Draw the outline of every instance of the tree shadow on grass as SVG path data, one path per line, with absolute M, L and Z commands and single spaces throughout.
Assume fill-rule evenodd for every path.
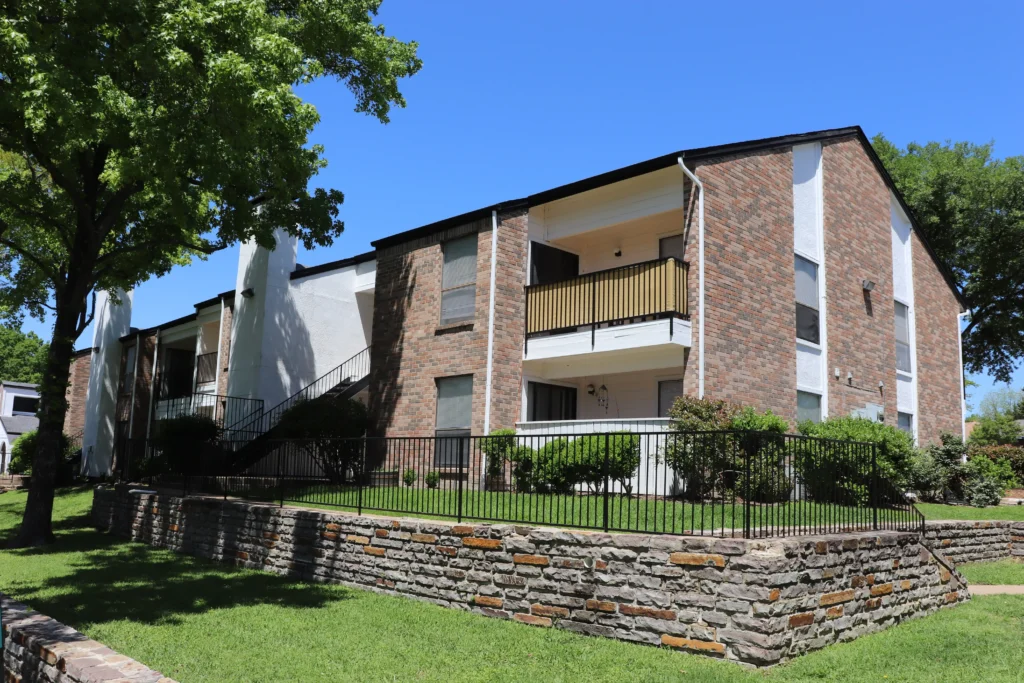
M 236 568 L 119 539 L 93 530 L 89 515 L 77 515 L 60 520 L 57 544 L 50 546 L 7 551 L 14 555 L 27 558 L 45 558 L 65 565 L 70 571 L 46 578 L 9 579 L 3 583 L 3 591 L 43 613 L 80 629 L 83 625 L 125 620 L 142 624 L 178 624 L 186 615 L 233 607 L 270 604 L 288 607 L 315 609 L 351 597 L 352 592 L 344 587 L 302 582 L 266 572 Z

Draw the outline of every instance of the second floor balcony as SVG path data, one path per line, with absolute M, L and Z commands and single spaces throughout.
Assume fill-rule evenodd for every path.
M 621 372 L 646 367 L 658 367 L 660 363 L 681 364 L 681 351 L 690 346 L 691 340 L 687 295 L 688 264 L 670 257 L 595 272 L 553 282 L 531 285 L 526 288 L 526 337 L 524 361 L 529 365 L 545 364 L 538 374 L 548 377 L 564 376 L 597 370 Z M 639 350 L 644 350 L 644 359 L 632 358 Z M 661 359 L 663 352 L 672 357 Z

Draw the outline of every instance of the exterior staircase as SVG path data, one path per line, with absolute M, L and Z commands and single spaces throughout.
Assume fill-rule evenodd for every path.
M 277 426 L 283 414 L 299 402 L 309 400 L 344 400 L 353 397 L 369 385 L 370 349 L 366 348 L 272 408 L 263 411 L 258 415 L 229 426 L 224 430 L 226 443 L 230 445 L 233 454 L 228 465 L 228 470 L 233 474 L 244 471 L 264 457 L 270 450 Z

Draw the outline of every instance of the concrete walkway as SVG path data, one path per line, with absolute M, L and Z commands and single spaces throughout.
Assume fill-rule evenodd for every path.
M 969 585 L 969 591 L 971 595 L 1024 595 L 1024 585 Z

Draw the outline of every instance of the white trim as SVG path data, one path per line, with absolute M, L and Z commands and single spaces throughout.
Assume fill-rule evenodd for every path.
M 969 316 L 969 312 L 964 312 L 957 315 L 957 334 L 959 361 L 960 398 L 961 410 L 961 424 L 962 440 L 966 441 L 967 437 L 966 428 L 966 406 L 963 363 L 962 338 L 961 327 L 964 319 Z
M 814 394 L 816 395 L 823 396 L 823 389 L 820 387 L 814 387 L 796 382 L 796 389 L 801 392 Z
M 566 380 L 556 379 L 548 379 L 534 375 L 524 373 L 521 386 L 521 404 L 520 421 L 516 424 L 523 423 L 536 424 L 528 420 L 528 387 L 531 382 L 543 384 L 547 384 L 569 388 L 573 388 L 577 390 L 577 412 L 579 412 L 579 404 L 581 388 L 579 382 L 571 382 Z M 556 422 L 564 422 L 562 421 L 553 421 Z
M 220 317 L 218 323 L 218 334 L 216 364 L 214 380 L 214 393 L 218 393 L 217 388 L 219 384 L 219 378 L 222 371 L 221 366 L 221 353 L 224 329 L 224 319 L 223 321 L 225 305 L 223 296 L 220 301 Z M 225 392 L 226 394 L 226 385 Z
M 819 274 L 819 307 L 821 324 L 820 337 L 822 370 L 821 419 L 825 419 L 829 416 L 828 375 L 827 311 L 826 306 L 827 300 L 824 216 L 823 175 L 823 150 L 820 143 L 815 143 L 818 150 L 818 165 L 816 173 L 816 193 L 818 241 L 820 253 Z
M 704 187 L 698 177 L 685 166 L 682 155 L 676 159 L 681 169 L 691 180 L 698 190 L 698 290 L 698 312 L 698 398 L 703 398 L 705 394 L 705 289 L 704 277 L 705 255 L 705 222 L 704 199 Z M 685 183 L 684 190 L 683 207 L 685 212 Z
M 824 349 L 822 345 L 806 340 L 796 337 L 796 341 L 797 345 L 806 347 L 815 351 L 823 351 Z
M 490 419 L 492 383 L 495 307 L 496 271 L 498 224 L 496 210 L 492 210 L 492 223 L 489 302 L 486 378 L 484 426 L 484 435 L 488 435 L 490 431 Z

